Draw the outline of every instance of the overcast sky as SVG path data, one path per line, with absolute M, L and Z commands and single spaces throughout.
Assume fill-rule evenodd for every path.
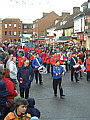
M 73 7 L 77 7 L 76 6 L 80 7 L 81 5 L 82 4 L 88 0 L 0 0 L 0 18 L 19 18 L 25 22 L 30 22 L 34 21 L 34 20 L 42 17 L 42 13 L 44 12 L 48 12 L 48 13 L 52 11 L 55 11 L 58 15 L 62 15 L 61 14 L 62 11 L 66 12 L 70 12 L 72 13 L 72 11 Z

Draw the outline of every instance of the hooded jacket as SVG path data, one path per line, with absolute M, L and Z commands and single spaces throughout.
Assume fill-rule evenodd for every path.
M 37 108 L 33 107 L 35 106 L 35 102 L 34 98 L 29 98 L 27 99 L 29 104 L 27 108 L 27 111 L 26 112 L 32 115 L 31 116 L 31 117 L 35 116 L 39 118 L 40 118 L 40 112 Z
M 14 96 L 15 98 L 18 94 L 15 89 L 14 83 L 12 82 L 10 78 L 3 77 L 2 80 L 6 83 L 6 87 L 8 91 L 9 95 L 8 98 L 10 99 L 14 99 Z

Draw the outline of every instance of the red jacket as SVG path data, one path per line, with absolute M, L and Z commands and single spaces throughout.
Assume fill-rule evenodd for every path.
M 86 61 L 86 71 L 90 71 L 90 59 L 89 57 Z
M 6 87 L 9 93 L 8 99 L 9 98 L 10 99 L 14 99 L 14 96 L 15 98 L 18 94 L 15 89 L 14 83 L 12 82 L 10 78 L 3 77 L 2 80 L 6 83 Z
M 54 66 L 55 65 L 57 60 L 59 60 L 59 58 L 56 54 L 55 56 L 51 57 L 51 64 Z
M 42 59 L 43 63 L 46 63 L 45 57 L 46 59 L 46 53 L 42 53 L 40 56 Z
M 46 64 L 50 64 L 50 57 L 47 53 L 45 59 Z

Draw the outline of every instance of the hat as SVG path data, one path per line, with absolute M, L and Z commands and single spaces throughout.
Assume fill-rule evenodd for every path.
M 14 99 L 14 103 L 18 100 L 16 99 L 22 98 L 20 96 L 16 96 Z
M 30 118 L 32 119 L 30 120 L 39 120 L 39 118 L 35 116 Z
M 9 95 L 7 88 L 6 90 L 6 85 L 4 81 L 2 80 L 0 80 L 0 97 L 5 97 Z
M 35 104 L 35 99 L 33 98 L 28 98 L 27 100 L 29 104 L 30 107 L 33 107 Z

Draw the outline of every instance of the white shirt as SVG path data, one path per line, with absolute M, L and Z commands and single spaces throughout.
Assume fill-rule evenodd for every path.
M 17 71 L 16 62 L 15 64 L 12 60 L 9 64 L 10 76 L 11 79 L 17 79 Z

